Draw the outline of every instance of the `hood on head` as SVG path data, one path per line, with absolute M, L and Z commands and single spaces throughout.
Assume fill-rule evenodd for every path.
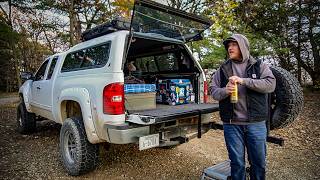
M 228 50 L 228 47 L 227 46 L 230 41 L 234 41 L 238 43 L 242 56 L 243 60 L 248 60 L 250 56 L 249 47 L 249 42 L 248 40 L 244 35 L 240 34 L 233 34 L 232 36 L 226 39 L 223 43 L 225 47 L 226 50 Z

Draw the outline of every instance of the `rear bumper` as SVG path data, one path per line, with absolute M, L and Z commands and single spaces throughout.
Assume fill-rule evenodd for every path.
M 107 139 L 106 140 L 110 143 L 116 144 L 120 144 L 139 143 L 139 137 L 146 136 L 151 134 L 155 134 L 159 133 L 160 137 L 160 146 L 165 146 L 165 144 L 172 144 L 171 140 L 172 141 L 177 141 L 178 138 L 180 141 L 176 143 L 179 144 L 186 142 L 191 139 L 197 137 L 198 133 L 198 126 L 194 124 L 190 125 L 162 127 L 161 129 L 157 129 L 155 124 L 151 125 L 143 126 L 136 125 L 130 126 L 126 124 L 122 125 L 115 125 L 105 124 L 104 129 L 107 134 L 106 135 Z M 201 126 L 201 134 L 206 133 L 211 127 L 211 122 L 205 121 Z
M 138 142 L 139 138 L 140 137 L 145 136 L 150 134 L 150 126 L 145 126 L 135 127 L 124 124 L 125 125 L 113 125 L 105 124 L 104 127 L 104 129 L 107 134 L 107 140 L 109 143 L 118 144 L 125 144 L 134 143 Z

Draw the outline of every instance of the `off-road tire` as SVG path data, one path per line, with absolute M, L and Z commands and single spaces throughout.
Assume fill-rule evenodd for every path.
M 35 114 L 33 113 L 28 112 L 23 101 L 18 105 L 17 110 L 17 131 L 22 134 L 29 134 L 36 131 L 36 125 Z
M 99 145 L 90 143 L 87 138 L 83 122 L 81 118 L 72 117 L 65 120 L 61 128 L 60 133 L 60 141 L 59 148 L 60 152 L 61 160 L 66 170 L 69 174 L 73 176 L 77 176 L 87 172 L 95 169 L 98 163 L 99 149 Z
M 270 67 L 276 79 L 276 87 L 275 91 L 271 95 L 271 116 L 272 118 L 270 124 L 270 129 L 277 129 L 282 128 L 293 122 L 297 117 L 299 113 L 303 107 L 303 94 L 302 89 L 297 79 L 289 72 L 282 68 L 278 67 Z

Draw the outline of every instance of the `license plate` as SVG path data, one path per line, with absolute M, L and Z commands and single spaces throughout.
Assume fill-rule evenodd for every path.
M 152 134 L 154 135 L 142 136 L 144 137 L 139 137 L 139 150 L 143 150 L 159 146 L 159 134 Z

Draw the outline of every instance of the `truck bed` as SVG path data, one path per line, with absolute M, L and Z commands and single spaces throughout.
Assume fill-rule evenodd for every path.
M 145 116 L 152 117 L 155 119 L 155 123 L 158 123 L 171 120 L 173 119 L 204 114 L 215 112 L 219 110 L 218 104 L 214 103 L 210 104 L 188 104 L 173 106 L 158 104 L 156 109 L 147 110 L 135 111 L 131 111 L 130 114 L 135 114 Z

